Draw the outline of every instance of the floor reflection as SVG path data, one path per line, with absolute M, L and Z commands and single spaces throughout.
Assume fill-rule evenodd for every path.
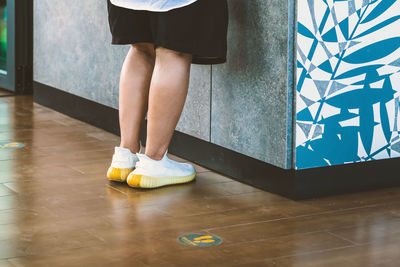
M 24 147 L 13 149 L 0 149 L 0 266 L 230 266 L 392 266 L 400 260 L 398 249 L 400 240 L 400 188 L 394 188 L 300 201 L 293 201 L 235 181 L 195 164 L 198 174 L 193 182 L 187 184 L 168 186 L 156 189 L 139 189 L 131 188 L 125 184 L 108 181 L 105 176 L 115 145 L 119 144 L 119 137 L 34 103 L 31 96 L 0 96 L 0 141 L 12 141 L 24 143 Z M 223 242 L 218 246 L 206 248 L 189 247 L 178 242 L 178 236 L 192 233 L 208 233 L 221 237 Z M 181 161 L 186 160 L 170 155 Z

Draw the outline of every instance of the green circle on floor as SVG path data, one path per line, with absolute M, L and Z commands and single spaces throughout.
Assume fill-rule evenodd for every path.
M 0 149 L 14 149 L 23 147 L 24 145 L 23 143 L 7 141 L 0 141 Z
M 189 246 L 200 247 L 208 247 L 217 245 L 221 243 L 222 243 L 222 239 L 219 237 L 215 235 L 209 234 L 205 234 L 194 233 L 190 234 L 186 234 L 179 237 L 178 240 L 181 243 Z

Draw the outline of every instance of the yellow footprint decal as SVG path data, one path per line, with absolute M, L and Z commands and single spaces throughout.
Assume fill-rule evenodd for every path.
M 220 244 L 223 240 L 219 237 L 214 235 L 207 235 L 195 233 L 196 234 L 188 234 L 180 236 L 178 239 L 179 242 L 186 245 L 200 247 L 207 247 L 216 245 Z
M 194 238 L 194 242 L 197 243 L 210 243 L 215 241 L 216 240 L 212 239 L 212 236 L 208 235 L 207 236 L 203 236 Z
M 0 149 L 13 149 L 20 148 L 24 146 L 24 144 L 18 142 L 4 141 L 0 141 Z

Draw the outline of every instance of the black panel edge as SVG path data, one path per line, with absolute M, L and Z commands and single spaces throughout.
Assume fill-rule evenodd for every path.
M 290 199 L 297 200 L 370 190 L 386 187 L 400 186 L 400 180 L 397 176 L 400 164 L 400 158 L 386 159 L 355 163 L 295 170 L 291 169 L 283 169 L 237 152 L 175 130 L 169 146 L 168 152 L 224 175 L 228 176 L 232 179 Z M 84 98 L 52 87 L 38 82 L 33 81 L 34 102 L 42 105 L 120 136 L 119 128 L 118 110 Z M 141 128 L 141 142 L 146 145 L 146 119 Z
M 399 174 L 400 158 L 392 158 L 390 159 L 384 159 L 345 164 L 296 170 L 295 175 L 296 184 L 295 189 L 296 194 L 295 199 L 305 199 L 356 192 L 374 190 L 374 189 L 400 186 L 400 181 Z
M 32 94 L 33 68 L 33 1 L 15 1 L 15 94 Z
M 226 148 L 175 130 L 169 146 L 168 152 L 189 160 L 192 162 L 241 182 L 264 190 L 273 193 L 279 194 L 289 198 L 293 197 L 294 179 L 293 170 L 286 170 Z M 146 134 L 146 127 L 144 127 L 144 131 L 142 139 L 143 145 Z
M 33 83 L 33 100 L 37 103 L 55 110 L 59 112 L 105 130 L 112 133 L 119 135 L 119 131 L 118 110 L 90 100 L 52 87 L 35 81 Z
M 251 185 L 269 192 L 279 194 L 291 198 L 294 192 L 292 190 L 294 182 L 293 177 L 293 170 L 286 170 L 239 153 L 175 130 L 169 146 L 168 152 L 191 161 L 204 167 L 230 177 L 235 180 Z M 77 119 L 85 122 L 120 136 L 118 116 L 118 110 L 104 105 L 35 81 L 34 80 L 33 85 L 34 92 L 33 96 L 35 102 Z M 145 146 L 146 138 L 146 119 L 141 128 L 141 141 Z

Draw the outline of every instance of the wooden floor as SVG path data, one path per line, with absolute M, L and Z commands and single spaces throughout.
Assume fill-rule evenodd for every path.
M 198 174 L 194 182 L 149 190 L 140 190 L 108 181 L 105 175 L 111 161 L 114 146 L 119 145 L 119 137 L 34 103 L 31 96 L 5 96 L 0 93 L 0 141 L 12 141 L 24 143 L 24 147 L 16 149 L 0 149 L 0 266 L 221 266 L 294 266 L 305 267 L 322 266 L 327 267 L 364 266 L 400 266 L 400 188 L 395 188 L 309 200 L 293 201 L 238 182 L 197 165 Z M 179 243 L 177 237 L 189 233 L 206 233 L 220 236 L 223 242 L 219 245 L 210 247 L 192 247 Z M 187 160 L 168 154 L 173 160 Z

